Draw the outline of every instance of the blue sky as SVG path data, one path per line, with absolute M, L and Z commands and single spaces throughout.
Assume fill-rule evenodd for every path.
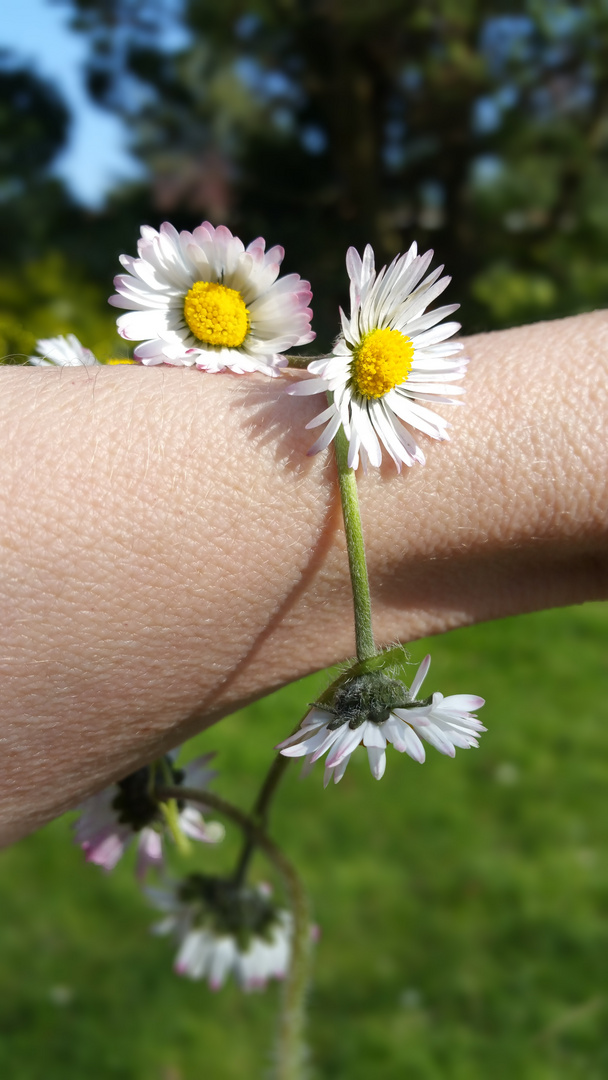
M 52 80 L 60 90 L 72 114 L 71 136 L 68 146 L 53 171 L 65 178 L 76 197 L 85 204 L 95 206 L 102 202 L 104 194 L 117 179 L 137 175 L 137 165 L 129 153 L 127 133 L 118 119 L 91 103 L 86 93 L 83 74 L 86 46 L 85 40 L 68 29 L 68 14 L 64 8 L 45 0 L 4 0 L 0 22 L 0 48 L 12 50 L 18 61 L 25 61 L 35 72 Z

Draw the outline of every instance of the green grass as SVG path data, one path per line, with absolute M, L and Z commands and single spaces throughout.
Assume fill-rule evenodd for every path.
M 429 689 L 479 692 L 489 701 L 482 715 L 489 729 L 478 751 L 459 751 L 454 761 L 430 751 L 423 767 L 389 750 L 386 776 L 379 784 L 370 776 L 363 750 L 356 753 L 341 784 L 323 792 L 321 766 L 303 783 L 290 773 L 275 806 L 275 835 L 290 849 L 307 882 L 322 935 L 316 950 L 309 1036 L 315 1080 L 533 1080 L 599 1080 L 608 1076 L 608 853 L 607 608 L 591 605 L 465 629 L 411 648 L 416 661 L 433 650 Z M 133 883 L 130 858 L 109 876 L 86 864 L 72 843 L 68 817 L 0 854 L 0 1075 L 7 1080 L 251 1080 L 268 1076 L 279 989 L 244 997 L 232 984 L 215 996 L 202 984 L 180 980 L 171 973 L 173 943 L 147 934 L 154 917 Z M 216 747 L 222 775 L 215 789 L 246 806 L 279 740 L 326 681 L 320 675 L 240 712 L 194 741 L 188 753 Z M 197 866 L 224 867 L 237 847 L 232 834 L 221 850 L 198 848 Z M 253 866 L 256 877 L 269 876 L 261 857 Z

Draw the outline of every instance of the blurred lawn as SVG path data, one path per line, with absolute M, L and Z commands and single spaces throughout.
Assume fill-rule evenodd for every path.
M 323 793 L 321 765 L 305 782 L 287 782 L 275 807 L 276 836 L 288 843 L 310 888 L 322 936 L 316 951 L 314 988 L 311 994 L 310 1040 L 316 1080 L 507 1080 L 600 1080 L 608 1076 L 608 861 L 607 608 L 590 604 L 462 630 L 428 643 L 434 655 L 428 690 L 480 693 L 489 700 L 482 716 L 489 729 L 478 751 L 459 751 L 454 762 L 430 750 L 423 767 L 389 750 L 386 776 L 379 784 L 371 778 L 363 751 L 357 751 L 340 785 Z M 230 985 L 218 994 L 171 975 L 172 942 L 148 937 L 153 915 L 132 882 L 132 859 L 110 876 L 85 863 L 72 843 L 67 817 L 1 854 L 0 1077 L 12 1080 L 250 1080 L 268 1075 L 278 989 L 246 997 Z M 247 804 L 271 756 L 271 745 L 287 732 L 326 679 L 318 675 L 238 714 L 196 739 L 187 751 L 217 748 L 222 774 L 215 789 Z M 230 839 L 220 851 L 198 850 L 198 866 L 223 866 L 236 845 Z M 411 648 L 416 663 L 427 650 L 424 642 Z M 268 876 L 261 858 L 254 873 Z

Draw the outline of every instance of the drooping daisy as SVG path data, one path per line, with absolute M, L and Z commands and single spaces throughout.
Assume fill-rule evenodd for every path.
M 296 732 L 277 746 L 283 755 L 290 757 L 306 756 L 306 768 L 311 766 L 327 752 L 324 786 L 333 778 L 336 784 L 342 777 L 352 753 L 362 743 L 367 750 L 370 768 L 376 778 L 381 779 L 385 771 L 387 742 L 422 764 L 426 758 L 421 738 L 427 741 L 441 753 L 454 757 L 456 748 L 478 747 L 477 736 L 486 729 L 471 711 L 483 707 L 484 699 L 475 695 L 462 694 L 445 697 L 439 692 L 420 702 L 417 697 L 430 666 L 431 657 L 427 656 L 421 664 L 409 689 L 399 681 L 375 674 L 355 677 L 338 689 L 332 707 L 313 706 Z
M 91 350 L 83 346 L 73 333 L 66 336 L 59 336 L 48 339 L 39 339 L 36 343 L 36 349 L 40 355 L 29 356 L 29 364 L 39 366 L 94 366 L 100 364 Z
M 299 396 L 333 392 L 333 402 L 306 426 L 312 428 L 327 423 L 323 433 L 308 453 L 313 454 L 327 447 L 342 425 L 349 442 L 348 467 L 380 466 L 384 447 L 400 471 L 402 464 L 424 463 L 424 456 L 411 430 L 415 429 L 437 440 L 447 440 L 447 422 L 427 407 L 428 403 L 457 404 L 453 396 L 463 394 L 462 388 L 452 385 L 463 378 L 468 361 L 461 355 L 463 345 L 447 341 L 461 326 L 456 322 L 441 323 L 460 306 L 455 303 L 426 312 L 426 308 L 445 290 L 451 278 L 441 276 L 442 266 L 425 277 L 434 252 L 418 255 L 415 242 L 406 254 L 398 257 L 376 274 L 372 247 L 367 245 L 362 260 L 355 248 L 350 248 L 345 259 L 350 279 L 350 319 L 340 310 L 342 330 L 330 356 L 310 363 L 307 370 L 317 377 L 300 381 L 288 391 Z
M 182 884 L 162 889 L 148 889 L 147 894 L 155 905 L 168 914 L 153 930 L 159 934 L 175 933 L 180 944 L 174 967 L 176 973 L 194 979 L 206 978 L 211 989 L 218 990 L 230 974 L 234 975 L 239 985 L 246 991 L 264 988 L 270 978 L 282 979 L 288 970 L 291 948 L 292 920 L 290 912 L 276 907 L 270 898 L 270 890 L 264 886 L 237 886 L 231 881 L 192 873 Z
M 81 814 L 74 827 L 76 842 L 82 847 L 87 859 L 109 871 L 113 869 L 132 840 L 137 839 L 137 876 L 142 879 L 150 867 L 161 867 L 163 859 L 164 820 L 160 804 L 154 795 L 153 765 L 140 769 L 88 799 L 79 807 Z M 165 756 L 163 772 L 170 772 L 172 784 L 204 787 L 217 775 L 216 771 L 207 768 L 212 753 L 194 760 L 182 769 L 177 769 L 173 763 L 178 751 Z M 203 842 L 212 843 L 222 839 L 224 832 L 223 828 L 217 821 L 206 825 L 200 812 L 192 806 L 179 805 L 179 827 L 187 837 Z
M 135 362 L 127 358 L 110 358 L 102 362 L 98 360 L 90 349 L 83 346 L 75 335 L 71 334 L 48 339 L 39 339 L 36 344 L 39 355 L 29 356 L 29 364 L 39 366 L 97 366 L 108 365 L 112 366 L 123 365 L 131 365 Z
M 138 245 L 139 259 L 124 255 L 120 259 L 128 273 L 115 277 L 116 294 L 109 298 L 111 304 L 131 310 L 117 319 L 119 333 L 126 339 L 144 341 L 135 350 L 135 357 L 145 365 L 166 364 L 197 367 L 210 372 L 229 370 L 240 374 L 256 371 L 275 376 L 287 362 L 281 354 L 287 349 L 310 342 L 316 336 L 310 329 L 311 311 L 308 305 L 312 295 L 309 284 L 294 273 L 277 280 L 284 252 L 280 246 L 265 252 L 265 241 L 259 237 L 247 247 L 224 226 L 214 227 L 206 221 L 192 232 L 178 232 L 166 221 L 158 231 L 143 225 Z

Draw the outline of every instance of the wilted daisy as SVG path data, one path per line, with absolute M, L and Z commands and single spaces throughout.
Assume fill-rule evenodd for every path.
M 29 356 L 29 364 L 39 366 L 94 366 L 100 364 L 91 350 L 83 346 L 73 333 L 66 336 L 59 336 L 47 339 L 39 339 L 36 343 L 36 350 L 40 355 Z
M 143 225 L 138 245 L 139 259 L 123 255 L 120 260 L 128 273 L 115 277 L 116 294 L 109 299 L 111 304 L 131 310 L 117 319 L 119 333 L 126 339 L 144 341 L 135 350 L 135 357 L 145 365 L 164 364 L 195 366 L 210 372 L 229 370 L 240 374 L 257 370 L 272 376 L 287 362 L 281 354 L 289 348 L 310 342 L 316 335 L 310 330 L 311 310 L 307 307 L 312 295 L 309 284 L 294 273 L 277 280 L 284 252 L 280 246 L 265 252 L 265 240 L 258 238 L 247 247 L 224 226 L 214 227 L 206 221 L 192 232 L 179 232 L 166 221 L 158 231 Z
M 87 859 L 109 871 L 114 868 L 129 844 L 137 837 L 137 874 L 141 879 L 151 867 L 159 867 L 163 861 L 163 836 L 166 830 L 161 805 L 154 794 L 155 778 L 152 773 L 158 763 L 140 769 L 88 799 L 79 807 L 81 814 L 74 827 L 76 842 L 82 847 Z M 212 753 L 194 760 L 182 769 L 177 769 L 173 763 L 178 751 L 173 751 L 162 760 L 161 783 L 169 779 L 172 785 L 186 785 L 204 788 L 218 773 L 207 768 Z M 217 822 L 206 824 L 200 812 L 193 807 L 178 804 L 179 812 L 178 824 L 184 835 L 195 840 L 211 843 L 223 839 L 224 828 Z
M 459 304 L 448 305 L 426 312 L 426 308 L 445 290 L 451 278 L 441 276 L 442 266 L 426 276 L 433 254 L 432 250 L 418 256 L 415 242 L 405 255 L 396 257 L 388 268 L 375 272 L 373 250 L 368 244 L 362 260 L 354 247 L 348 250 L 346 262 L 350 280 L 350 319 L 341 310 L 342 331 L 330 356 L 310 363 L 307 370 L 317 378 L 303 380 L 290 388 L 290 393 L 304 395 L 333 392 L 333 402 L 306 426 L 312 428 L 326 423 L 325 430 L 309 452 L 313 454 L 327 447 L 342 425 L 349 442 L 348 467 L 380 466 L 383 446 L 400 470 L 402 463 L 409 466 L 425 460 L 411 429 L 415 429 L 437 440 L 447 440 L 447 422 L 428 408 L 426 404 L 457 404 L 453 397 L 464 392 L 453 384 L 464 378 L 467 362 L 461 355 L 463 345 L 447 341 L 461 328 L 458 322 L 441 322 L 458 308 Z
M 332 777 L 336 783 L 342 778 L 351 755 L 361 743 L 366 747 L 372 774 L 379 780 L 385 772 L 387 742 L 422 764 L 425 759 L 424 739 L 441 753 L 454 757 L 456 748 L 478 747 L 477 736 L 486 729 L 471 711 L 483 707 L 484 699 L 475 695 L 462 694 L 445 697 L 439 692 L 424 700 L 418 700 L 419 692 L 430 665 L 431 657 L 427 656 L 421 664 L 409 689 L 400 681 L 378 672 L 353 677 L 337 689 L 332 705 L 314 706 L 304 719 L 298 731 L 277 746 L 282 754 L 289 757 L 306 757 L 306 768 L 311 766 L 327 752 L 324 782 L 326 787 Z
M 148 889 L 147 894 L 155 905 L 168 914 L 154 929 L 158 934 L 175 933 L 179 941 L 179 949 L 174 965 L 176 973 L 195 979 L 207 978 L 211 990 L 218 990 L 230 974 L 234 975 L 241 988 L 247 991 L 264 988 L 270 978 L 283 979 L 288 969 L 291 949 L 292 917 L 288 911 L 276 907 L 270 897 L 270 890 L 264 886 L 242 886 L 228 880 L 193 873 L 181 884 L 161 889 Z

